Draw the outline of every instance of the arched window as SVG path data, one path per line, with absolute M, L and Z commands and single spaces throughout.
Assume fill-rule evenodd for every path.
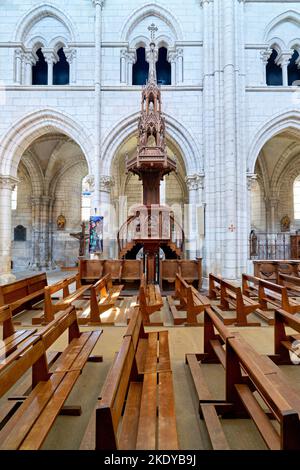
M 299 60 L 299 53 L 295 50 L 291 59 L 288 66 L 288 84 L 289 86 L 293 85 L 294 80 L 295 81 L 299 81 L 300 79 L 300 70 L 296 62 Z
M 83 178 L 82 183 L 81 204 L 81 220 L 84 221 L 89 221 L 91 213 L 91 193 L 86 182 L 86 178 Z
M 277 51 L 273 49 L 273 51 L 270 57 L 266 66 L 267 85 L 272 86 L 279 86 L 283 85 L 282 68 L 278 65 L 275 62 L 278 55 Z
M 158 60 L 156 66 L 157 76 L 157 80 L 158 84 L 165 85 L 171 85 L 171 65 L 167 60 L 167 49 L 164 47 L 160 47 L 159 50 Z
M 11 204 L 12 204 L 11 206 L 12 210 L 17 210 L 17 186 L 15 186 L 12 192 L 11 199 Z
M 53 65 L 53 85 L 64 85 L 69 84 L 69 64 L 67 61 L 63 48 L 60 48 L 57 52 L 58 58 L 59 56 L 59 61 Z
M 42 51 L 40 47 L 36 52 L 36 54 L 38 58 L 38 60 L 35 65 L 32 66 L 32 84 L 35 85 L 47 85 L 48 83 L 48 66 L 47 62 L 46 62 Z
M 133 66 L 133 77 L 132 84 L 135 85 L 145 85 L 148 78 L 149 66 L 149 65 L 146 60 L 145 55 L 145 48 L 143 47 L 139 47 L 136 52 L 137 56 L 137 60 L 135 64 Z
M 296 220 L 300 220 L 300 174 L 295 180 L 294 182 L 293 189 L 294 209 L 294 219 Z

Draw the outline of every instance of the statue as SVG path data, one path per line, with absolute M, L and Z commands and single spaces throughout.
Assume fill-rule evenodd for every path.
M 287 214 L 286 216 L 284 216 L 281 220 L 280 225 L 281 223 L 281 230 L 282 232 L 286 232 L 290 230 L 290 219 Z
M 60 214 L 57 218 L 57 229 L 60 230 L 64 230 L 65 228 L 66 223 L 66 219 L 64 215 Z
M 79 257 L 85 255 L 85 252 L 86 240 L 88 240 L 89 236 L 88 232 L 87 234 L 85 233 L 86 227 L 84 222 L 82 222 L 81 227 L 81 232 L 75 233 L 70 233 L 70 236 L 75 238 L 79 240 L 80 244 L 79 249 Z
M 250 235 L 250 257 L 254 257 L 257 256 L 257 247 L 258 249 L 257 242 L 257 236 L 255 230 L 251 230 Z

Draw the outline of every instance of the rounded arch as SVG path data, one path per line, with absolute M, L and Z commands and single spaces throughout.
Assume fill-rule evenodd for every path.
M 144 47 L 145 49 L 148 47 L 149 43 L 149 38 L 143 35 L 138 35 L 131 40 L 129 46 L 130 49 L 135 50 L 139 48 L 140 47 Z
M 296 110 L 288 110 L 283 113 L 279 114 L 272 118 L 267 120 L 261 127 L 254 137 L 248 153 L 248 171 L 253 173 L 255 168 L 255 164 L 259 154 L 261 150 L 268 140 L 286 130 L 295 131 L 299 134 L 300 128 L 300 112 Z
M 63 23 L 67 29 L 70 35 L 72 42 L 79 38 L 78 32 L 72 21 L 68 15 L 61 10 L 55 6 L 49 3 L 45 3 L 45 4 L 35 7 L 28 11 L 21 19 L 17 25 L 13 40 L 17 42 L 23 42 L 27 34 L 35 23 L 40 20 L 48 16 L 52 17 Z
M 66 48 L 68 47 L 68 43 L 67 38 L 66 38 L 62 36 L 59 36 L 52 39 L 49 44 L 49 48 L 54 50 L 55 54 L 61 48 Z
M 121 30 L 121 41 L 128 41 L 130 35 L 133 30 L 138 23 L 145 18 L 149 16 L 153 16 L 159 18 L 167 24 L 175 36 L 176 40 L 182 40 L 183 38 L 182 29 L 176 17 L 169 10 L 162 6 L 158 4 L 152 3 L 148 3 L 140 8 L 136 9 L 125 21 Z
M 284 43 L 280 38 L 276 37 L 275 37 L 268 41 L 270 48 L 275 50 L 279 56 L 286 48 L 286 47 Z
M 203 171 L 203 159 L 197 143 L 195 139 L 189 131 L 180 123 L 172 117 L 163 113 L 166 121 L 167 133 L 168 137 L 179 149 L 183 158 L 187 174 L 191 174 L 198 171 Z M 106 175 L 110 175 L 113 160 L 115 155 L 123 143 L 133 135 L 137 133 L 138 121 L 140 114 L 139 112 L 119 121 L 114 127 L 112 132 L 110 129 L 103 143 L 102 173 Z
M 18 165 L 22 156 L 32 143 L 39 137 L 48 133 L 58 132 L 66 135 L 76 142 L 80 147 L 86 159 L 90 172 L 92 164 L 91 159 L 94 153 L 93 140 L 92 135 L 88 133 L 84 127 L 75 121 L 68 115 L 52 109 L 44 109 L 28 114 L 17 122 L 11 125 L 9 131 L 0 142 L 0 174 L 7 175 L 16 176 Z
M 300 13 L 295 10 L 289 10 L 272 19 L 270 23 L 266 26 L 264 33 L 264 41 L 266 42 L 268 41 L 268 37 L 273 28 L 280 24 L 281 22 L 286 21 L 291 21 L 300 25 Z

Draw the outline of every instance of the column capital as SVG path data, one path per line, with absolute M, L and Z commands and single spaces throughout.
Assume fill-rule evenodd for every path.
M 203 189 L 204 185 L 204 177 L 205 177 L 204 173 L 198 173 L 194 174 L 186 176 L 185 180 L 187 184 L 188 190 L 196 190 Z
M 26 64 L 33 65 L 35 65 L 38 59 L 38 57 L 34 55 L 31 51 L 26 51 L 28 52 L 23 53 L 23 56 Z
M 248 191 L 251 191 L 254 187 L 257 181 L 257 174 L 253 173 L 247 173 L 247 187 Z
M 19 48 L 16 48 L 14 52 L 15 58 L 19 58 L 22 59 L 24 53 L 21 47 L 17 47 Z
M 8 175 L 0 175 L 0 189 L 8 189 L 12 191 L 13 191 L 15 187 L 18 183 L 20 181 L 16 178 Z
M 77 55 L 77 50 L 75 49 L 64 49 L 64 52 L 67 60 L 70 65 L 76 57 Z
M 136 51 L 128 51 L 126 54 L 126 56 L 128 63 L 134 64 L 136 61 L 137 60 Z M 122 58 L 122 55 L 121 56 Z
M 83 178 L 82 185 L 83 192 L 89 193 L 93 193 L 95 189 L 95 176 L 91 174 L 90 174 Z
M 271 48 L 267 47 L 267 48 L 261 51 L 260 54 L 262 62 L 266 65 L 271 55 L 273 50 Z
M 100 6 L 101 10 L 103 8 L 105 1 L 106 0 L 93 0 L 93 4 L 95 7 Z
M 111 189 L 114 185 L 114 178 L 110 176 L 108 176 L 102 175 L 104 176 L 100 176 L 100 191 L 111 193 Z
M 290 50 L 285 50 L 287 51 L 282 51 L 278 56 L 275 61 L 276 64 L 281 66 L 282 67 L 287 66 L 289 63 L 292 56 L 292 51 Z
M 42 49 L 42 50 L 45 60 L 48 64 L 49 65 L 51 65 L 59 61 L 59 58 L 56 53 L 52 50 L 50 50 Z
M 213 3 L 213 0 L 199 0 L 200 6 L 203 7 L 207 4 L 212 3 Z

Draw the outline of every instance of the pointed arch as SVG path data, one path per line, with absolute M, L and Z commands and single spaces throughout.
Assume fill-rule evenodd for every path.
M 182 29 L 178 20 L 171 11 L 160 5 L 155 3 L 149 3 L 135 10 L 125 21 L 121 30 L 121 41 L 128 41 L 129 37 L 131 33 L 134 29 L 137 24 L 145 18 L 149 16 L 153 16 L 159 18 L 168 25 L 177 40 L 183 40 L 183 36 Z
M 73 120 L 70 116 L 65 113 L 59 112 L 53 109 L 45 109 L 30 113 L 15 123 L 11 125 L 7 133 L 0 142 L 0 174 L 7 175 L 16 176 L 18 165 L 22 156 L 32 143 L 40 136 L 50 133 L 61 133 L 66 135 L 76 142 L 80 147 L 86 159 L 90 171 L 91 170 L 94 151 L 93 140 L 93 136 L 80 124 Z
M 276 26 L 285 21 L 291 21 L 300 25 L 300 14 L 298 11 L 294 10 L 289 10 L 272 19 L 270 23 L 266 26 L 264 33 L 264 42 L 267 42 L 270 33 Z
M 50 3 L 45 3 L 33 8 L 26 13 L 21 19 L 18 24 L 16 28 L 13 40 L 16 42 L 24 42 L 26 36 L 34 24 L 44 18 L 48 16 L 56 19 L 64 24 L 69 33 L 72 42 L 79 38 L 78 32 L 72 21 L 68 15 L 58 8 Z

